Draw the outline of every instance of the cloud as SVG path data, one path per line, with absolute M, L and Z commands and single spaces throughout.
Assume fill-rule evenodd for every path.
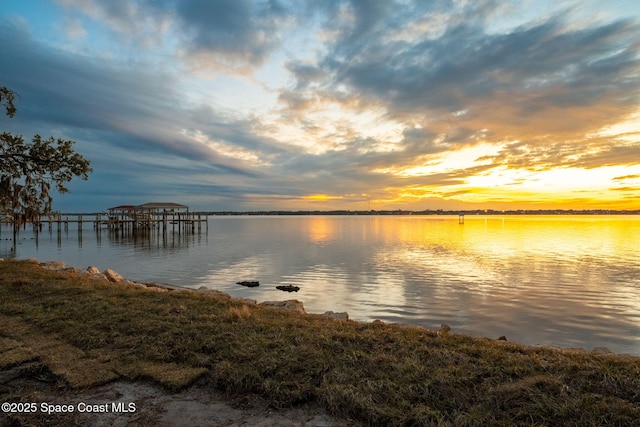
M 278 152 L 277 145 L 262 141 L 251 132 L 251 120 L 232 119 L 210 108 L 186 104 L 176 88 L 178 80 L 173 75 L 142 67 L 121 68 L 104 61 L 97 61 L 75 54 L 48 48 L 34 41 L 24 29 L 5 21 L 0 32 L 0 43 L 6 46 L 0 71 L 4 78 L 2 83 L 21 95 L 17 116 L 9 124 L 13 130 L 30 135 L 39 132 L 46 135 L 55 131 L 56 136 L 77 140 L 77 149 L 98 165 L 122 173 L 122 179 L 140 181 L 145 176 L 162 176 L 170 180 L 184 181 L 189 173 L 217 175 L 232 183 L 234 176 L 255 179 L 259 174 L 251 163 L 243 160 L 239 154 L 256 153 L 261 159 Z M 206 136 L 207 141 L 193 137 L 196 132 Z M 209 140 L 216 140 L 217 144 L 208 144 Z
M 241 0 L 181 0 L 177 1 L 125 0 L 104 1 L 58 0 L 62 4 L 91 18 L 122 36 L 124 41 L 129 43 L 133 40 L 144 47 L 155 46 L 174 47 L 176 55 L 189 63 L 191 67 L 239 72 L 249 74 L 265 62 L 274 49 L 280 45 L 282 31 L 286 28 L 291 16 L 285 5 L 276 0 L 261 1 Z
M 614 180 L 622 181 L 623 180 L 639 179 L 640 177 L 640 175 L 636 174 L 632 175 L 628 175 L 620 176 L 612 178 Z
M 0 72 L 4 83 L 22 95 L 18 116 L 7 125 L 25 133 L 57 134 L 78 141 L 78 147 L 95 157 L 95 165 L 121 172 L 107 176 L 114 185 L 100 184 L 102 190 L 159 191 L 158 186 L 178 192 L 191 185 L 195 197 L 214 197 L 246 203 L 250 200 L 301 201 L 310 194 L 323 194 L 330 200 L 346 203 L 378 198 L 392 201 L 463 197 L 472 193 L 469 177 L 493 177 L 505 169 L 539 172 L 561 167 L 596 169 L 604 165 L 634 165 L 639 157 L 636 127 L 604 131 L 637 115 L 640 98 L 640 23 L 629 19 L 581 22 L 573 9 L 549 12 L 532 20 L 516 4 L 490 0 L 472 2 L 337 0 L 327 2 L 163 0 L 103 1 L 56 0 L 65 7 L 57 28 L 67 32 L 65 42 L 40 41 L 24 22 L 5 20 L 0 31 L 0 42 L 4 46 Z M 116 175 L 132 183 L 129 187 L 117 183 Z M 87 48 L 96 43 L 97 55 Z M 512 179 L 513 189 L 523 183 Z M 520 14 L 516 24 L 509 18 Z
M 65 33 L 67 38 L 71 40 L 78 40 L 84 38 L 87 34 L 87 32 L 83 25 L 81 21 L 76 19 L 66 18 L 62 26 L 63 30 Z
M 343 80 L 358 92 L 388 102 L 391 114 L 453 113 L 464 110 L 498 128 L 505 122 L 515 121 L 520 127 L 526 126 L 523 120 L 534 121 L 539 132 L 555 132 L 565 130 L 584 130 L 586 123 L 580 118 L 588 107 L 614 108 L 618 114 L 628 112 L 637 105 L 638 85 L 638 72 L 637 51 L 628 45 L 629 33 L 638 27 L 620 21 L 603 27 L 576 31 L 566 30 L 556 18 L 532 28 L 521 28 L 508 35 L 478 34 L 477 29 L 464 25 L 448 30 L 441 38 L 431 41 L 417 41 L 406 48 L 382 43 L 375 62 L 367 55 L 362 55 L 357 63 L 340 64 Z M 487 113 L 487 107 L 502 105 L 498 117 Z M 561 109 L 565 112 L 566 124 L 560 124 L 554 116 Z M 601 123 L 607 123 L 611 115 L 610 111 Z M 601 105 L 603 98 L 610 104 Z
M 640 186 L 636 187 L 614 187 L 609 189 L 609 190 L 614 191 L 627 192 L 631 193 L 635 193 L 640 192 Z
M 501 9 L 495 1 L 470 4 L 460 8 L 449 2 L 385 4 L 379 8 L 367 7 L 367 2 L 334 2 L 328 13 L 332 20 L 325 28 L 331 36 L 326 50 L 314 60 L 290 61 L 287 66 L 294 83 L 280 95 L 284 116 L 303 125 L 315 114 L 337 108 L 346 116 L 371 111 L 385 111 L 379 116 L 396 124 L 403 130 L 392 151 L 377 154 L 374 148 L 384 142 L 378 137 L 364 137 L 355 129 L 351 129 L 351 138 L 322 157 L 332 162 L 334 175 L 341 178 L 349 175 L 340 168 L 348 163 L 356 179 L 366 179 L 373 183 L 369 188 L 387 187 L 390 193 L 399 193 L 404 186 L 417 186 L 410 194 L 423 191 L 445 197 L 461 196 L 475 190 L 436 190 L 464 183 L 467 178 L 483 174 L 497 167 L 543 171 L 557 167 L 578 167 L 593 169 L 604 166 L 635 164 L 638 138 L 619 138 L 615 135 L 599 136 L 599 131 L 613 123 L 621 123 L 637 113 L 640 97 L 640 29 L 637 22 L 630 20 L 582 23 L 575 21 L 571 11 L 563 11 L 506 30 L 496 31 L 493 26 Z M 442 155 L 478 144 L 492 144 L 498 147 L 497 153 L 476 158 L 477 165 L 443 173 L 437 168 Z M 431 171 L 416 177 L 406 176 L 406 172 L 426 164 Z M 380 171 L 378 177 L 368 177 L 366 171 Z
M 287 13 L 283 5 L 274 0 L 265 2 L 254 2 L 247 0 L 222 0 L 213 2 L 205 0 L 185 0 L 178 3 L 175 11 L 179 18 L 180 31 L 185 35 L 184 48 L 188 54 L 200 58 L 206 62 L 230 67 L 246 65 L 254 67 L 263 63 L 275 47 L 279 45 L 281 26 L 286 25 Z
M 575 165 L 585 168 L 595 168 L 604 166 L 621 165 L 636 165 L 640 164 L 640 144 L 616 144 L 615 142 L 606 146 L 602 147 L 594 153 L 588 153 L 580 156 Z
M 164 38 L 169 27 L 170 17 L 162 10 L 163 1 L 138 0 L 113 0 L 106 2 L 98 0 L 54 0 L 72 14 L 73 18 L 66 17 L 72 22 L 79 22 L 87 16 L 95 22 L 87 24 L 94 31 L 101 31 L 106 30 L 117 36 L 119 47 L 128 46 L 138 48 L 138 52 L 142 53 L 141 48 L 160 47 L 165 42 Z

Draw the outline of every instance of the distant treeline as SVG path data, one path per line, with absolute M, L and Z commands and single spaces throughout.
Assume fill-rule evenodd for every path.
M 634 210 L 606 210 L 602 209 L 592 210 L 561 210 L 557 209 L 551 210 L 479 210 L 424 210 L 420 211 L 402 210 L 362 210 L 358 211 L 350 210 L 339 210 L 287 211 L 283 210 L 261 211 L 193 211 L 189 214 L 202 215 L 233 216 L 278 216 L 325 215 L 636 215 L 640 214 L 640 209 Z M 95 212 L 91 213 L 68 212 L 64 213 L 56 213 L 56 215 L 75 215 L 96 216 L 104 213 Z
M 555 209 L 553 210 L 424 210 L 420 211 L 400 210 L 364 210 L 360 211 L 342 210 L 320 211 L 321 210 L 309 211 L 210 211 L 196 212 L 197 214 L 208 215 L 231 216 L 272 216 L 276 215 L 289 216 L 312 215 L 633 215 L 640 214 L 640 210 L 560 210 Z

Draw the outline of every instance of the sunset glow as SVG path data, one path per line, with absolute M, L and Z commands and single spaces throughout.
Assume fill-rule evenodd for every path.
M 58 210 L 100 210 L 112 205 L 171 199 L 202 210 L 527 209 L 640 209 L 640 3 L 630 1 L 532 2 L 401 1 L 271 2 L 248 0 L 205 2 L 182 0 L 155 4 L 134 0 L 111 3 L 94 0 L 41 0 L 29 2 L 4 2 L 0 7 L 3 60 L 0 64 L 0 84 L 21 94 L 16 118 L 2 120 L 3 131 L 59 136 L 77 141 L 76 149 L 91 160 L 95 171 L 87 182 L 73 183 L 70 194 L 54 199 Z

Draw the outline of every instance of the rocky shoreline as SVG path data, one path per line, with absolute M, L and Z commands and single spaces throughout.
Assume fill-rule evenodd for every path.
M 146 289 L 150 291 L 159 292 L 180 291 L 200 293 L 217 293 L 248 305 L 257 305 L 269 308 L 285 310 L 302 314 L 308 314 L 302 301 L 295 299 L 259 302 L 254 299 L 234 297 L 221 291 L 202 287 L 195 289 L 182 286 L 153 282 L 145 282 L 133 281 L 125 278 L 113 269 L 107 268 L 102 271 L 94 266 L 90 266 L 85 269 L 70 266 L 60 261 L 48 261 L 44 262 L 34 259 L 27 260 L 49 270 L 89 275 L 94 278 L 114 283 L 126 284 Z M 580 347 L 565 347 L 547 344 L 537 344 L 528 347 L 543 347 L 562 352 L 605 354 L 617 354 L 606 347 L 600 346 L 595 347 L 590 351 Z M 327 311 L 318 315 L 341 321 L 349 321 L 349 316 L 347 312 L 339 312 Z M 437 334 L 447 334 L 452 330 L 447 324 L 442 324 Z M 501 336 L 494 341 L 503 342 L 508 341 L 505 336 Z M 0 257 L 0 262 L 5 260 Z M 373 322 L 381 322 L 379 319 Z
M 307 312 L 298 300 L 274 301 L 270 309 L 259 309 L 259 302 L 233 297 L 221 291 L 129 281 L 113 270 L 78 269 L 59 262 L 41 262 L 32 259 L 11 265 L 13 261 L 0 262 L 6 292 L 0 353 L 6 359 L 0 370 L 0 395 L 7 401 L 79 402 L 126 401 L 136 402 L 135 414 L 76 414 L 77 420 L 61 415 L 55 420 L 76 425 L 122 425 L 143 420 L 142 425 L 226 425 L 309 426 L 384 425 L 393 416 L 399 426 L 418 420 L 434 420 L 434 411 L 404 414 L 404 402 L 423 402 L 426 408 L 437 408 L 440 419 L 455 424 L 460 407 L 480 425 L 507 425 L 527 407 L 527 420 L 558 424 L 574 424 L 590 413 L 589 425 L 600 425 L 606 419 L 617 425 L 629 425 L 628 420 L 637 420 L 637 358 L 610 354 L 606 351 L 533 346 L 454 333 L 446 324 L 436 331 L 375 320 L 370 322 L 326 320 Z M 0 425 L 32 420 L 26 416 L 0 414 Z M 52 323 L 66 332 L 72 341 L 50 333 Z M 96 348 L 74 345 L 75 339 L 83 343 L 98 339 Z M 304 315 L 280 315 L 275 309 L 295 311 Z M 403 395 L 401 400 L 388 396 L 390 387 Z M 182 351 L 160 359 L 166 349 Z M 494 410 L 497 402 L 507 402 L 497 414 Z M 460 404 L 452 409 L 447 402 L 453 399 Z M 34 324 L 32 333 L 25 334 L 29 322 Z M 68 388 L 59 388 L 61 379 L 68 383 Z M 105 304 L 113 308 L 100 315 Z M 97 292 L 82 292 L 84 285 Z M 34 282 L 33 289 L 20 288 Z M 168 331 L 155 338 L 157 330 Z M 125 297 L 110 300 L 112 294 Z M 191 327 L 194 335 L 184 333 Z
M 139 422 L 143 425 L 171 426 L 188 425 L 195 427 L 215 425 L 258 425 L 266 427 L 292 427 L 296 426 L 313 427 L 344 427 L 357 426 L 355 422 L 336 418 L 317 405 L 307 404 L 274 410 L 264 398 L 252 395 L 231 398 L 202 387 L 196 384 L 179 391 L 168 390 L 152 382 L 141 380 L 136 381 L 118 380 L 94 387 L 68 390 L 55 385 L 53 381 L 32 380 L 26 373 L 23 364 L 14 364 L 0 368 L 0 395 L 10 392 L 14 386 L 21 398 L 51 402 L 86 402 L 98 404 L 107 401 L 124 401 L 137 402 L 136 410 L 132 413 L 122 412 L 59 414 L 45 420 L 47 424 L 59 422 L 90 426 L 125 425 Z M 125 278 L 113 269 L 99 270 L 95 265 L 82 269 L 57 261 L 41 262 L 35 259 L 27 259 L 36 266 L 58 272 L 90 276 L 95 279 L 119 285 L 135 286 L 151 292 L 172 292 L 216 293 L 248 305 L 258 305 L 269 308 L 287 310 L 307 315 L 302 302 L 295 300 L 258 302 L 250 299 L 234 298 L 223 292 L 206 288 L 195 289 L 174 285 L 151 282 L 136 282 Z M 34 421 L 38 414 L 0 414 L 0 425 Z M 328 312 L 323 315 L 332 319 L 347 320 L 348 314 Z M 16 421 L 11 415 L 16 415 L 21 421 Z M 0 262 L 6 261 L 0 257 Z
M 133 281 L 125 278 L 114 270 L 109 268 L 105 269 L 101 272 L 99 268 L 94 266 L 90 266 L 85 269 L 70 266 L 63 262 L 59 261 L 48 261 L 44 262 L 34 259 L 29 259 L 28 261 L 50 270 L 78 274 L 83 274 L 88 275 L 96 279 L 114 283 L 131 285 L 151 291 L 158 292 L 180 291 L 200 293 L 216 293 L 225 295 L 232 299 L 248 305 L 258 305 L 264 307 L 276 309 L 281 309 L 294 312 L 301 314 L 308 314 L 305 309 L 303 302 L 296 299 L 291 299 L 279 301 L 267 301 L 259 302 L 253 299 L 232 297 L 224 292 L 207 288 L 203 286 L 198 289 L 194 289 L 182 286 L 152 282 L 145 282 Z M 350 320 L 347 312 L 339 312 L 327 311 L 320 314 L 321 316 L 342 321 Z M 5 260 L 0 257 L 0 262 Z

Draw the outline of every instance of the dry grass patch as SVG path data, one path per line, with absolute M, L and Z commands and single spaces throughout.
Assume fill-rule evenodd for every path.
M 371 425 L 509 425 L 515 424 L 564 425 L 633 425 L 640 416 L 640 358 L 563 352 L 453 334 L 444 335 L 422 329 L 378 323 L 339 322 L 313 315 L 300 315 L 247 304 L 217 293 L 181 292 L 154 292 L 134 286 L 105 283 L 77 273 L 62 273 L 42 269 L 33 264 L 12 261 L 0 263 L 0 337 L 8 352 L 27 347 L 52 370 L 72 384 L 89 384 L 106 380 L 97 373 L 106 371 L 128 379 L 149 378 L 171 389 L 180 389 L 197 381 L 230 395 L 260 394 L 277 408 L 315 401 L 333 413 Z M 57 339 L 57 345 L 15 345 L 22 340 L 11 334 L 13 330 Z M 82 363 L 95 363 L 95 367 L 85 366 L 85 370 L 96 373 L 95 378 L 75 378 L 72 373 Z M 53 353 L 71 355 L 56 358 Z
M 17 347 L 6 351 L 0 352 L 0 369 L 2 369 L 16 365 L 26 363 L 38 359 L 38 355 L 31 350 L 27 348 L 23 347 Z
M 251 313 L 248 306 L 247 305 L 243 305 L 240 307 L 236 307 L 234 306 L 229 308 L 229 312 L 232 317 L 236 319 L 245 319 L 251 316 Z
M 141 361 L 132 361 L 134 362 L 120 364 L 116 369 L 121 376 L 130 380 L 145 379 L 150 379 L 172 390 L 179 390 L 192 384 L 208 372 L 205 368 L 183 366 L 173 363 L 160 364 Z

